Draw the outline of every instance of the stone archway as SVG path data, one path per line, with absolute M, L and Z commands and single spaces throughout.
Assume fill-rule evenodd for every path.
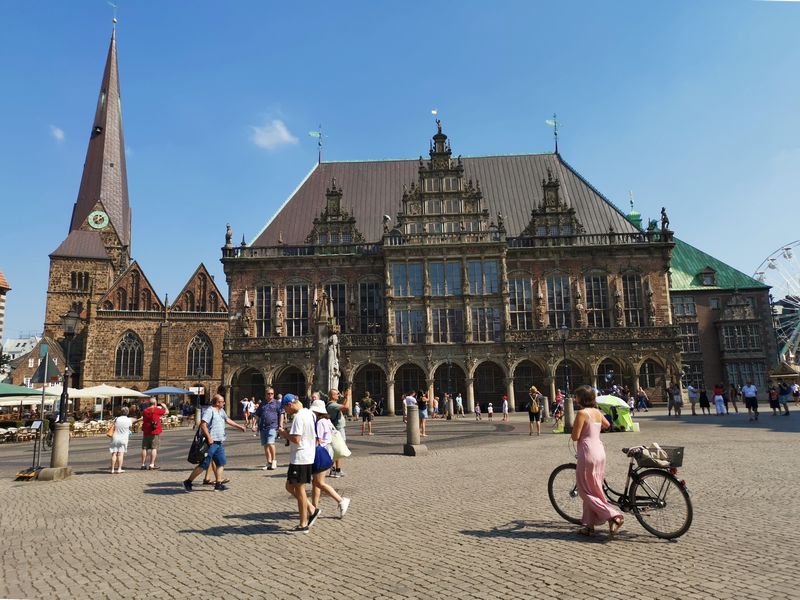
M 549 395 L 549 389 L 545 382 L 545 374 L 542 368 L 528 360 L 524 360 L 516 366 L 513 373 L 515 402 L 517 411 L 523 410 L 523 408 L 528 401 L 528 393 L 531 386 L 536 386 L 543 395 Z
M 426 377 L 422 368 L 415 364 L 407 363 L 399 367 L 396 372 L 394 377 L 395 401 L 395 414 L 402 414 L 403 408 L 403 400 L 408 392 L 413 391 L 427 391 L 427 386 Z
M 478 365 L 473 374 L 474 386 L 474 400 L 476 404 L 480 403 L 482 412 L 485 412 L 489 403 L 493 404 L 495 409 L 499 410 L 502 404 L 502 398 L 506 393 L 505 378 L 505 374 L 502 368 L 497 364 L 489 360 Z
M 442 407 L 445 399 L 445 394 L 449 394 L 455 403 L 455 397 L 460 393 L 462 397 L 466 395 L 466 377 L 464 371 L 460 365 L 452 362 L 444 362 L 438 366 L 434 373 L 434 395 L 439 397 L 440 401 L 440 407 Z
M 276 394 L 284 395 L 288 393 L 292 393 L 302 400 L 306 397 L 306 378 L 304 373 L 299 368 L 292 366 L 288 366 L 282 370 L 274 377 L 272 385 Z
M 384 409 L 387 397 L 387 380 L 384 371 L 379 366 L 369 363 L 359 367 L 355 374 L 353 381 L 352 400 L 357 401 L 364 397 L 367 390 L 381 411 L 376 414 L 382 414 Z
M 577 387 L 586 383 L 583 376 L 583 372 L 580 366 L 577 362 L 567 359 L 559 362 L 555 372 L 555 385 L 557 390 L 568 391 L 571 395 Z
M 230 406 L 229 415 L 234 419 L 243 419 L 243 414 L 241 401 L 244 397 L 260 399 L 264 397 L 265 382 L 262 373 L 255 368 L 249 367 L 237 373 L 234 377 L 231 385 Z
M 639 386 L 644 389 L 651 402 L 665 401 L 664 392 L 666 384 L 666 376 L 664 367 L 656 361 L 651 358 L 644 361 L 639 368 Z
M 618 360 L 613 358 L 604 358 L 598 365 L 596 372 L 596 387 L 604 392 L 608 391 L 615 385 L 621 386 L 624 385 L 624 371 L 622 363 Z

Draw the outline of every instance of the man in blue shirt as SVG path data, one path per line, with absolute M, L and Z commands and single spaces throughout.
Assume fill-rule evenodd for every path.
M 229 419 L 223 407 L 225 402 L 224 397 L 218 394 L 213 397 L 211 406 L 206 408 L 202 414 L 200 427 L 209 444 L 208 453 L 201 463 L 194 468 L 188 479 L 183 482 L 185 491 L 192 491 L 192 481 L 208 468 L 213 460 L 216 466 L 216 480 L 214 489 L 218 491 L 224 491 L 228 488 L 222 483 L 224 479 L 224 466 L 227 462 L 224 449 L 225 433 L 225 425 L 227 424 L 244 432 L 245 427 Z
M 275 443 L 280 420 L 281 409 L 279 404 L 275 398 L 275 393 L 273 387 L 266 387 L 266 400 L 261 402 L 255 413 L 257 424 L 261 439 L 261 444 L 264 449 L 266 460 L 266 464 L 261 470 L 273 470 L 277 468 L 276 451 Z

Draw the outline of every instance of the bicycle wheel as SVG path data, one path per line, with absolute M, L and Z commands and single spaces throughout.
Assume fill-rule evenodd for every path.
M 577 525 L 581 525 L 581 518 L 583 510 L 583 503 L 578 494 L 576 480 L 576 464 L 569 463 L 558 466 L 551 474 L 548 481 L 548 493 L 551 503 L 559 515 L 567 521 Z
M 42 445 L 44 449 L 49 450 L 52 448 L 53 444 L 53 438 L 52 434 L 48 433 L 49 434 L 45 434 L 42 438 Z
M 693 517 L 693 508 L 688 492 L 675 477 L 663 470 L 653 469 L 639 473 L 637 481 L 632 484 L 629 494 L 632 512 L 641 525 L 651 534 L 664 539 L 674 539 L 684 534 L 690 527 Z

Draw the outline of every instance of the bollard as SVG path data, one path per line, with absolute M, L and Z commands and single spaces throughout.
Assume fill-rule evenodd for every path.
M 447 420 L 451 420 L 454 414 L 454 400 L 452 396 L 453 395 L 449 395 L 447 401 Z
M 69 452 L 70 423 L 55 423 L 54 438 L 54 443 L 51 455 L 51 463 L 49 468 L 40 469 L 37 479 L 41 481 L 53 481 L 62 480 L 70 477 L 73 473 L 72 469 L 68 466 Z
M 413 404 L 406 407 L 407 415 L 406 431 L 407 435 L 407 440 L 404 446 L 404 455 L 409 456 L 418 456 L 427 454 L 427 446 L 420 444 L 419 411 L 418 406 Z

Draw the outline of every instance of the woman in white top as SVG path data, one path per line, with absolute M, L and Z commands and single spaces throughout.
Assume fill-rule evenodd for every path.
M 317 445 L 321 446 L 333 457 L 333 449 L 331 445 L 333 435 L 338 435 L 331 421 L 324 402 L 318 399 L 312 402 L 310 408 L 316 418 L 315 427 Z M 318 509 L 322 491 L 338 503 L 339 517 L 343 518 L 350 504 L 350 499 L 339 495 L 325 480 L 330 469 L 312 474 L 312 495 L 311 504 Z
M 132 421 L 128 416 L 130 410 L 126 407 L 121 408 L 121 415 L 114 420 L 114 432 L 109 445 L 109 450 L 111 454 L 111 473 L 120 473 L 124 472 L 122 468 L 124 455 L 127 450 L 128 442 L 130 436 Z

